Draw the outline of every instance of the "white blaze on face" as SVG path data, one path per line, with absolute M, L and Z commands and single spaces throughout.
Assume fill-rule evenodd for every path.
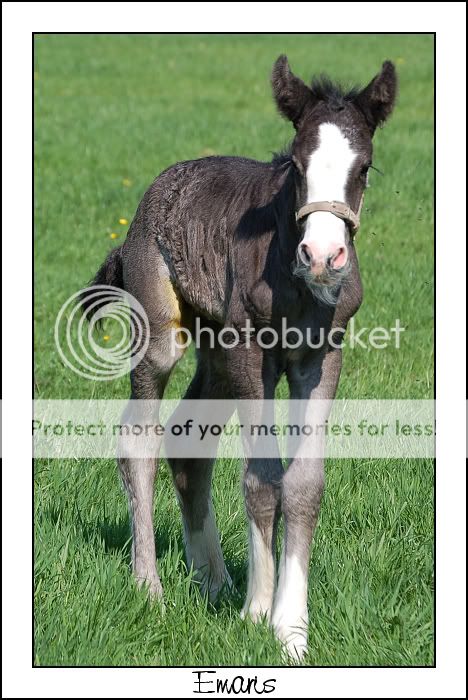
M 309 162 L 306 173 L 307 185 L 307 202 L 330 201 L 334 200 L 345 202 L 345 190 L 349 173 L 357 155 L 351 148 L 349 141 L 335 124 L 324 123 L 319 126 L 319 141 L 317 149 L 310 155 Z M 307 219 L 303 241 L 312 247 L 315 253 L 325 259 L 338 248 L 345 245 L 345 222 L 329 212 L 313 212 Z

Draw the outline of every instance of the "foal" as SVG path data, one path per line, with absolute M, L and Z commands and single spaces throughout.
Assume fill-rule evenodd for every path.
M 345 92 L 324 78 L 308 86 L 291 72 L 286 56 L 280 56 L 273 67 L 272 88 L 279 112 L 293 123 L 296 133 L 289 152 L 266 163 L 238 157 L 211 157 L 174 164 L 156 179 L 142 199 L 123 245 L 110 253 L 93 282 L 123 287 L 143 305 L 150 321 L 149 346 L 144 358 L 131 372 L 131 399 L 161 400 L 170 373 L 183 351 L 173 352 L 173 329 L 191 326 L 196 318 L 213 329 L 229 327 L 240 330 L 241 341 L 231 348 L 197 348 L 197 370 L 184 398 L 197 399 L 257 399 L 249 407 L 274 398 L 275 388 L 283 372 L 287 376 L 291 399 L 308 399 L 305 421 L 325 420 L 315 399 L 334 399 L 341 369 L 341 350 L 332 343 L 312 350 L 307 344 L 290 351 L 280 344 L 266 350 L 253 338 L 248 348 L 241 332 L 247 321 L 257 330 L 266 326 L 281 332 L 282 320 L 303 331 L 343 329 L 361 304 L 362 292 L 354 239 L 372 157 L 372 136 L 392 111 L 397 90 L 394 64 L 385 61 L 379 74 L 364 89 Z M 300 659 L 307 648 L 307 595 L 309 552 L 324 487 L 323 459 L 309 457 L 314 437 L 305 437 L 285 472 L 279 458 L 255 458 L 255 446 L 246 435 L 243 440 L 246 457 L 243 483 L 249 527 L 249 569 L 247 594 L 242 614 L 256 620 L 266 615 L 290 654 Z M 187 560 L 199 573 L 200 581 L 212 599 L 230 580 L 222 555 L 211 498 L 212 459 L 169 459 L 182 512 Z M 153 491 L 159 442 L 155 436 L 148 458 L 136 458 L 127 440 L 120 445 L 119 464 L 129 502 L 133 536 L 133 569 L 137 580 L 146 583 L 155 596 L 163 594 L 157 571 L 153 525 Z M 280 514 L 285 518 L 285 537 L 276 586 L 275 535 Z M 231 411 L 228 401 L 220 420 L 228 421 Z M 123 420 L 131 424 L 133 419 L 130 407 Z M 255 407 L 244 419 L 255 419 Z

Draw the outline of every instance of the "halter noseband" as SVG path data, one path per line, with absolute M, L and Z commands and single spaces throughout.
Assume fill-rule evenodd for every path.
M 363 203 L 363 195 L 360 201 L 358 212 L 356 213 L 345 203 L 338 201 L 327 201 L 313 202 L 306 204 L 296 212 L 296 220 L 297 222 L 309 215 L 318 211 L 330 212 L 347 223 L 354 238 L 360 226 L 360 215 Z

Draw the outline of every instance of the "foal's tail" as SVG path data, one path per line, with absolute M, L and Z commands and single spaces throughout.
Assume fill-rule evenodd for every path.
M 81 293 L 81 306 L 84 314 L 88 319 L 109 302 L 103 295 L 100 300 L 94 288 L 97 285 L 103 285 L 116 287 L 122 289 L 124 288 L 122 261 L 122 245 L 111 251 L 103 263 L 98 270 L 90 285 Z

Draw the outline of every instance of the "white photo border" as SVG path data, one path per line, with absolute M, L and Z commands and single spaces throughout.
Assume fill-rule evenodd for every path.
M 465 335 L 460 325 L 466 317 L 465 275 L 454 269 L 454 262 L 463 259 L 466 246 L 465 207 L 465 3 L 377 3 L 349 3 L 114 3 L 110 13 L 108 3 L 7 3 L 3 3 L 3 144 L 4 148 L 3 175 L 3 278 L 4 380 L 6 407 L 4 412 L 3 529 L 3 660 L 5 697 L 188 697 L 193 694 L 191 669 L 141 668 L 100 669 L 78 668 L 45 669 L 32 667 L 32 601 L 31 578 L 32 546 L 32 491 L 30 435 L 24 419 L 30 410 L 32 379 L 32 250 L 31 241 L 32 203 L 26 192 L 32 179 L 31 146 L 32 122 L 32 32 L 104 32 L 117 31 L 194 32 L 250 31 L 275 33 L 294 32 L 300 27 L 315 32 L 435 32 L 437 56 L 437 303 L 437 415 L 438 423 L 437 460 L 437 652 L 435 668 L 324 669 L 314 668 L 215 669 L 225 679 L 240 674 L 277 679 L 275 697 L 356 697 L 463 697 L 465 693 L 465 454 Z M 23 228 L 17 229 L 20 211 Z

